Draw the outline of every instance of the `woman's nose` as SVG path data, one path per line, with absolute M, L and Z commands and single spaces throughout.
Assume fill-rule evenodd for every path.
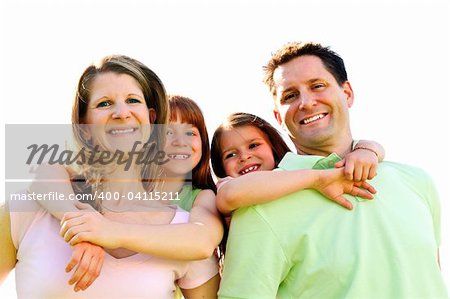
M 131 113 L 129 107 L 124 103 L 118 103 L 120 104 L 116 104 L 114 112 L 112 116 L 115 119 L 125 119 L 130 117 L 131 115 Z

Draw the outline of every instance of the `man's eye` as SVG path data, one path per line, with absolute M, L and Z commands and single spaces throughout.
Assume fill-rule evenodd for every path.
M 298 93 L 290 93 L 286 95 L 283 98 L 283 102 L 290 102 L 296 99 L 298 95 Z
M 96 107 L 99 108 L 107 107 L 111 105 L 112 104 L 108 101 L 103 101 L 99 103 L 98 103 Z
M 321 83 L 317 83 L 319 84 L 314 84 L 312 87 L 312 89 L 319 89 L 325 87 L 325 84 Z

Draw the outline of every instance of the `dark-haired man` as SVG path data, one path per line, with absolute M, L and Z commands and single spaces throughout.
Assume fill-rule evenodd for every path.
M 410 166 L 389 162 L 384 162 L 379 165 L 377 176 L 370 182 L 378 191 L 375 200 L 371 201 L 346 196 L 356 208 L 351 212 L 331 203 L 313 189 L 296 192 L 270 203 L 238 209 L 233 215 L 228 241 L 223 278 L 219 294 L 220 298 L 438 298 L 448 298 L 438 263 L 438 248 L 440 240 L 440 209 L 439 202 L 432 180 L 421 170 Z M 288 170 L 312 168 L 329 168 L 352 150 L 352 138 L 349 119 L 349 110 L 354 100 L 353 90 L 348 80 L 343 60 L 330 49 L 314 43 L 290 43 L 277 51 L 267 65 L 265 81 L 273 96 L 275 104 L 274 113 L 277 120 L 288 132 L 297 149 L 297 154 L 288 153 L 279 164 L 279 170 Z

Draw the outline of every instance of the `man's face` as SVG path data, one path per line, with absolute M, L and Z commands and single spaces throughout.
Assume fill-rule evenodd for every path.
M 278 67 L 275 71 L 273 76 L 276 90 L 274 114 L 277 120 L 288 132 L 298 151 L 306 153 L 311 152 L 307 149 L 319 149 L 329 147 L 334 147 L 341 142 L 346 142 L 351 137 L 349 123 L 348 108 L 353 104 L 353 92 L 349 82 L 345 82 L 341 87 L 333 76 L 324 66 L 319 57 L 309 55 L 298 57 Z

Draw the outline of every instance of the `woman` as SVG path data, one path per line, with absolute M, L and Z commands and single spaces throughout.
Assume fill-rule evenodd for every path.
M 130 194 L 148 194 L 156 189 L 153 181 L 159 170 L 157 163 L 138 163 L 136 152 L 151 155 L 153 150 L 163 149 L 165 129 L 160 124 L 166 124 L 168 115 L 165 90 L 158 77 L 142 63 L 125 56 L 112 56 L 104 58 L 99 66 L 89 66 L 80 78 L 72 115 L 74 126 L 75 138 L 89 156 L 85 161 L 98 161 L 104 153 L 118 154 L 115 163 L 83 163 L 80 168 L 82 183 L 74 188 L 80 192 L 95 194 L 118 194 L 119 201 L 96 201 L 94 205 L 108 219 L 123 223 L 160 225 L 188 222 L 188 213 L 160 201 L 132 201 L 127 199 Z M 126 297 L 173 298 L 176 282 L 183 289 L 190 290 L 185 293 L 186 298 L 215 297 L 217 290 L 217 266 L 214 258 L 194 263 L 173 260 L 140 254 L 120 248 L 111 250 L 106 255 L 101 275 L 93 285 L 81 294 L 73 291 L 66 282 L 69 276 L 64 271 L 65 264 L 72 254 L 72 248 L 59 237 L 59 222 L 35 202 L 10 202 L 10 214 L 1 212 L 0 241 L 2 245 L 0 268 L 0 280 L 15 266 L 18 297 L 50 298 L 54 297 L 73 298 Z M 28 213 L 13 212 L 27 208 Z M 75 172 L 70 175 L 75 177 Z

